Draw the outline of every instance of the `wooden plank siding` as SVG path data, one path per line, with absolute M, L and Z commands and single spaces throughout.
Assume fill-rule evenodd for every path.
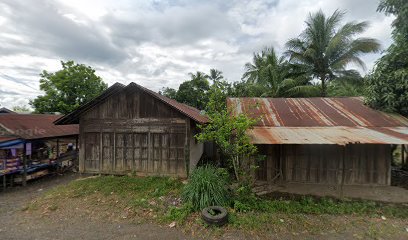
M 84 154 L 80 155 L 80 172 L 111 174 L 120 174 L 135 173 L 141 175 L 165 175 L 186 177 L 189 157 L 188 148 L 191 136 L 189 118 L 181 114 L 166 104 L 136 88 L 131 90 L 126 89 L 119 93 L 111 96 L 85 113 L 80 118 L 80 141 Z
M 290 182 L 328 184 L 337 185 L 343 182 L 347 185 L 390 185 L 391 177 L 391 149 L 390 145 L 371 144 L 352 144 L 344 146 L 334 145 L 322 145 L 317 144 L 313 145 L 260 145 L 260 153 L 267 155 L 266 162 L 261 164 L 258 169 L 257 178 L 262 181 L 269 180 L 279 172 L 279 160 L 280 156 L 283 174 L 283 181 Z

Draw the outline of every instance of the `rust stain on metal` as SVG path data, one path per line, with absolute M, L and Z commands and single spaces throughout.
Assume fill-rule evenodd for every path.
M 231 107 L 240 108 L 233 111 L 235 113 L 245 113 L 254 118 L 261 118 L 254 129 L 247 132 L 255 144 L 338 144 L 343 145 L 351 143 L 407 144 L 408 144 L 408 119 L 396 114 L 390 114 L 375 110 L 365 106 L 361 98 L 350 97 L 352 98 L 236 98 L 231 98 L 227 99 L 227 105 Z

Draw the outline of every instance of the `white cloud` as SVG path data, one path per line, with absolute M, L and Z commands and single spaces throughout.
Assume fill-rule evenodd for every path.
M 116 82 L 128 83 L 133 81 L 157 91 L 166 86 L 175 87 L 188 78 L 188 72 L 202 71 L 206 72 L 211 68 L 222 70 L 229 81 L 237 81 L 242 77 L 244 63 L 250 61 L 253 53 L 266 45 L 275 47 L 278 52 L 283 52 L 285 42 L 290 38 L 297 36 L 304 28 L 304 22 L 309 13 L 321 9 L 329 14 L 338 9 L 347 10 L 345 21 L 368 21 L 372 24 L 363 36 L 378 38 L 385 49 L 391 42 L 391 18 L 376 12 L 378 1 L 355 0 L 334 0 L 330 1 L 316 0 L 263 0 L 231 1 L 213 0 L 209 1 L 163 0 L 136 1 L 128 0 L 69 0 L 41 0 L 33 2 L 18 0 L 6 0 L 0 4 L 0 82 L 0 104 L 9 107 L 19 104 L 27 104 L 29 100 L 41 93 L 38 86 L 39 74 L 42 70 L 55 71 L 60 68 L 60 60 L 74 60 L 94 67 L 97 73 L 109 84 Z M 379 54 L 371 54 L 363 57 L 369 69 L 372 67 Z

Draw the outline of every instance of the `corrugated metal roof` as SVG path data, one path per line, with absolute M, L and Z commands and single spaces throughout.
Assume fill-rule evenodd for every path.
M 408 135 L 402 136 L 398 136 L 398 130 L 393 128 L 374 128 L 372 129 L 364 127 L 255 127 L 247 132 L 254 144 L 333 144 L 344 145 L 353 143 L 378 144 L 408 144 Z M 395 136 L 389 132 L 395 132 Z
M 23 139 L 36 139 L 62 136 L 77 135 L 79 131 L 78 124 L 73 125 L 59 126 L 54 125 L 54 121 L 61 117 L 60 115 L 38 114 L 6 114 L 4 115 L 0 115 L 0 129 L 4 129 L 1 133 L 4 135 L 10 135 L 17 136 Z
M 253 143 L 260 144 L 338 144 L 342 145 L 350 143 L 406 144 L 408 144 L 408 120 L 400 115 L 396 114 L 390 114 L 375 110 L 368 107 L 364 104 L 361 98 L 350 98 L 240 98 L 231 98 L 227 99 L 227 103 L 228 107 L 232 108 L 234 114 L 245 113 L 254 118 L 260 119 L 256 125 L 256 127 L 248 132 L 251 138 Z
M 172 107 L 184 115 L 190 118 L 199 123 L 203 124 L 208 122 L 208 118 L 204 115 L 201 114 L 199 110 L 193 107 L 180 103 L 175 100 L 168 98 L 144 87 L 132 82 L 128 86 L 118 83 L 116 83 L 109 88 L 99 96 L 93 100 L 86 104 L 80 107 L 76 110 L 70 113 L 55 121 L 55 124 L 60 125 L 76 123 L 79 123 L 79 116 L 87 111 L 104 100 L 110 96 L 119 92 L 127 88 L 138 88 L 159 100 Z
M 345 98 L 231 98 L 227 99 L 228 106 L 233 108 L 235 113 L 239 113 L 243 112 L 254 118 L 261 118 L 257 125 L 260 126 L 270 126 L 279 127 L 283 126 L 290 127 L 307 127 L 330 126 L 350 126 L 381 127 L 408 126 L 408 119 L 396 114 L 389 114 L 372 109 L 365 105 L 361 98 L 353 97 Z

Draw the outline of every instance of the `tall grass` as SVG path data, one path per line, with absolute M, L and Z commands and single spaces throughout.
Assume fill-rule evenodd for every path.
M 219 170 L 212 166 L 208 165 L 206 166 L 202 166 L 195 169 L 190 176 L 188 184 L 184 188 L 182 194 L 182 199 L 186 202 L 191 204 L 194 210 L 199 210 L 209 206 L 217 205 L 225 207 L 229 205 L 229 193 L 227 189 L 228 183 L 228 177 Z

